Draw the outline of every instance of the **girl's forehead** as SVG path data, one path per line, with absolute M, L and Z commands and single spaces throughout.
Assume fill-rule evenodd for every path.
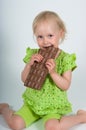
M 38 21 L 35 27 L 35 30 L 34 31 L 37 36 L 39 33 L 44 33 L 42 32 L 47 33 L 54 33 L 58 32 L 59 28 L 57 21 L 54 19 L 48 19 L 44 20 L 39 20 L 39 23 Z
M 38 25 L 35 31 L 35 34 L 39 35 L 37 34 L 43 34 L 56 33 L 58 31 L 57 24 L 56 26 L 53 22 L 53 24 L 49 23 L 50 24 L 46 23 L 42 23 Z
M 56 28 L 58 26 L 56 22 L 57 21 L 41 21 L 40 23 L 39 21 L 39 25 L 38 23 L 36 28 L 38 29 L 45 28 Z

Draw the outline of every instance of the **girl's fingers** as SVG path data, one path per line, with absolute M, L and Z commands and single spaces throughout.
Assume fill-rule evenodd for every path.
M 39 62 L 41 62 L 43 58 L 40 54 L 37 54 L 33 56 L 33 60 Z
M 46 66 L 49 71 L 50 72 L 55 69 L 55 63 L 53 59 L 49 59 L 46 63 Z

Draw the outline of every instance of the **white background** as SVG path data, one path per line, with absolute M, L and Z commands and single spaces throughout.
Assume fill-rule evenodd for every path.
M 1 24 L 0 29 L 1 33 L 0 38 L 0 86 L 0 102 L 8 102 L 16 111 L 22 104 L 22 100 L 21 96 L 23 92 L 25 89 L 21 80 L 21 72 L 24 68 L 24 64 L 22 60 L 25 55 L 25 52 L 27 47 L 36 48 L 37 46 L 33 38 L 32 25 L 33 20 L 34 18 L 40 11 L 49 10 L 57 12 L 63 20 L 64 21 L 68 31 L 66 39 L 62 45 L 59 47 L 66 51 L 70 53 L 76 53 L 77 57 L 77 69 L 73 72 L 73 76 L 71 85 L 69 90 L 68 91 L 69 100 L 72 102 L 73 106 L 73 111 L 75 112 L 79 109 L 84 108 L 82 109 L 86 109 L 86 100 L 85 102 L 86 96 L 86 66 L 86 58 L 85 54 L 86 46 L 86 1 L 84 0 L 32 0 L 0 0 Z

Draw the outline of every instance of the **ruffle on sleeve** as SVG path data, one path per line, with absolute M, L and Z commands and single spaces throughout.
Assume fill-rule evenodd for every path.
M 24 62 L 27 63 L 29 62 L 32 55 L 38 52 L 38 49 L 32 49 L 28 47 L 26 50 L 26 54 L 24 58 L 23 59 Z
M 73 54 L 69 54 L 65 55 L 64 59 L 63 60 L 62 69 L 63 67 L 63 72 L 61 73 L 63 73 L 69 70 L 73 70 L 72 71 L 77 67 L 76 62 L 76 56 L 73 52 Z

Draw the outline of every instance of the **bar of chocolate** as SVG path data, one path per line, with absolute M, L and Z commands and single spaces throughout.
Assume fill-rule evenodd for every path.
M 31 88 L 40 90 L 43 84 L 43 82 L 44 82 L 46 77 L 48 73 L 48 69 L 46 68 L 45 64 L 47 60 L 48 59 L 52 59 L 50 58 L 54 59 L 57 53 L 58 49 L 59 48 L 55 48 L 52 46 L 48 47 L 44 48 L 46 49 L 39 49 L 39 52 L 37 52 L 43 56 L 43 60 L 41 62 L 37 62 L 35 61 L 33 65 L 32 65 L 29 73 L 25 81 L 24 86 L 29 87 Z

